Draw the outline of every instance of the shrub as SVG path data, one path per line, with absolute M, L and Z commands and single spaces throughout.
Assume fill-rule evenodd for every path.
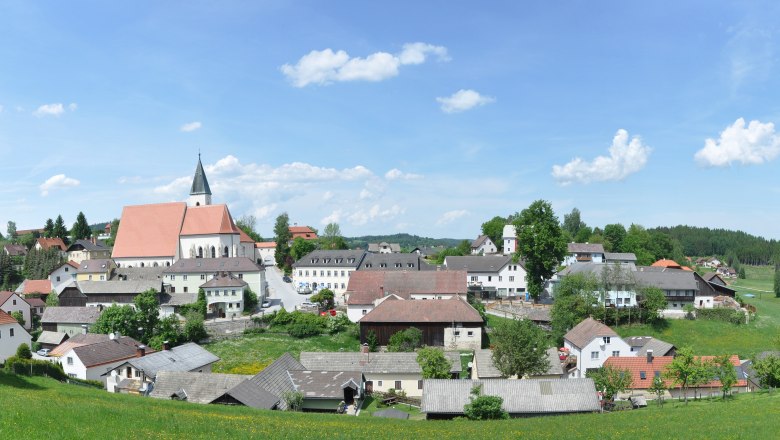
M 358 326 L 350 321 L 346 314 L 341 314 L 341 313 L 329 318 L 327 322 L 327 329 L 330 334 L 337 334 L 349 329 L 350 327 L 354 327 Z
M 16 357 L 22 359 L 32 359 L 32 356 L 30 348 L 26 343 L 21 343 L 17 348 L 16 353 Z
M 258 298 L 256 294 L 251 290 L 248 286 L 244 291 L 243 297 L 244 305 L 244 311 L 247 312 L 252 313 L 256 310 L 258 303 Z
M 203 317 L 197 312 L 191 312 L 186 315 L 186 320 L 183 331 L 183 336 L 187 341 L 196 342 L 206 338 L 208 335 L 205 328 Z
M 464 409 L 464 413 L 469 420 L 484 420 L 507 419 L 509 418 L 508 413 L 502 409 L 503 398 L 496 396 L 483 395 L 473 399 L 470 403 L 465 405 Z
M 266 328 L 257 327 L 255 328 L 249 328 L 244 330 L 243 333 L 245 335 L 252 335 L 261 334 L 266 332 Z
M 696 316 L 700 319 L 727 322 L 735 324 L 743 324 L 745 321 L 745 316 L 742 311 L 728 308 L 714 308 L 710 309 L 699 309 Z
M 292 323 L 288 325 L 288 333 L 294 337 L 301 338 L 319 335 L 325 329 L 326 323 L 326 318 L 314 314 L 302 313 L 298 312 L 293 314 L 294 316 Z
M 4 368 L 8 372 L 20 375 L 47 376 L 62 381 L 68 379 L 61 366 L 52 362 L 39 360 L 18 358 L 17 356 L 12 356 L 6 359 Z
M 414 327 L 407 328 L 408 329 L 394 333 L 389 339 L 387 349 L 391 352 L 412 352 L 417 348 L 422 346 L 422 332 L 418 329 Z
M 368 345 L 370 353 L 371 352 L 376 352 L 378 348 L 378 339 L 375 331 L 373 330 L 369 330 L 366 336 L 366 342 Z
M 272 325 L 277 326 L 284 326 L 290 324 L 294 318 L 291 313 L 287 312 L 285 308 L 280 308 L 275 314 Z

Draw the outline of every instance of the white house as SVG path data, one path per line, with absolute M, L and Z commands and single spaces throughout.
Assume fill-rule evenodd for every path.
M 120 335 L 110 334 L 109 340 L 92 344 L 75 346 L 64 352 L 59 359 L 64 371 L 68 376 L 81 379 L 101 381 L 105 384 L 107 378 L 104 374 L 130 358 L 141 357 L 146 354 L 147 348 L 132 338 Z
M 95 324 L 101 313 L 100 309 L 96 307 L 47 307 L 44 311 L 41 321 L 42 329 L 46 331 L 65 333 L 71 336 L 81 334 L 85 328 Z
M 620 338 L 616 332 L 604 324 L 589 317 L 581 322 L 564 335 L 564 348 L 568 349 L 570 356 L 576 356 L 576 367 L 568 372 L 570 378 L 584 378 L 588 370 L 599 369 L 609 357 L 628 356 L 633 356 L 630 346 Z
M 76 262 L 69 261 L 60 266 L 51 273 L 48 278 L 51 283 L 52 289 L 58 294 L 60 294 L 64 288 L 71 284 L 76 278 L 79 266 Z
M 570 265 L 558 273 L 555 280 L 551 280 L 553 297 L 555 295 L 555 291 L 561 279 L 574 274 L 588 274 L 601 284 L 592 292 L 598 299 L 600 304 L 619 307 L 637 307 L 637 292 L 638 285 L 636 267 L 632 264 L 579 263 Z M 609 287 L 606 291 L 600 288 L 604 280 L 607 280 Z
M 275 266 L 276 264 L 275 258 L 276 246 L 276 242 L 259 242 L 255 243 L 256 255 L 256 259 L 258 264 L 262 264 L 265 266 Z
M 486 255 L 493 254 L 497 253 L 497 247 L 490 238 L 486 235 L 479 235 L 471 244 L 471 255 Z
M 368 252 L 375 253 L 401 253 L 401 247 L 399 243 L 393 243 L 381 242 L 379 243 L 368 243 Z
M 467 283 L 472 290 L 484 292 L 489 296 L 496 296 L 501 298 L 525 294 L 527 290 L 526 271 L 521 262 L 513 263 L 511 255 L 496 255 L 494 256 L 449 256 L 445 258 L 444 266 L 449 270 L 465 271 L 467 276 Z
M 342 295 L 346 291 L 350 276 L 357 270 L 367 252 L 360 250 L 316 250 L 304 256 L 293 264 L 292 276 L 295 287 L 309 287 L 314 291 L 324 288 L 332 290 L 336 295 L 339 302 L 343 299 Z
M 235 257 L 233 258 L 182 258 L 163 271 L 164 283 L 170 285 L 170 293 L 184 293 L 193 292 L 197 293 L 200 286 L 213 278 L 220 272 L 227 272 L 232 274 L 237 278 L 246 282 L 249 288 L 261 299 L 266 296 L 265 288 L 266 284 L 265 268 L 246 257 Z
M 24 327 L 29 330 L 32 324 L 31 305 L 26 300 L 16 293 L 7 291 L 0 291 L 0 309 L 10 315 L 14 312 L 21 312 L 24 323 L 25 321 Z
M 517 233 L 516 228 L 513 224 L 509 224 L 504 226 L 502 235 L 503 241 L 503 255 L 510 255 L 514 254 L 517 250 Z
M 602 244 L 596 243 L 568 243 L 568 255 L 564 256 L 563 266 L 568 266 L 575 263 L 581 263 L 585 262 L 590 263 L 603 263 L 605 260 L 605 252 Z
M 15 355 L 18 346 L 24 343 L 30 346 L 32 338 L 29 332 L 22 327 L 11 315 L 0 309 L 0 362 L 4 362 L 9 357 Z
M 246 282 L 227 272 L 221 272 L 198 287 L 205 291 L 208 312 L 216 313 L 220 318 L 241 316 L 244 309 L 244 293 L 247 286 Z

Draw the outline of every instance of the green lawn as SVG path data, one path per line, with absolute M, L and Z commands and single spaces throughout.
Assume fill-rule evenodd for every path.
M 165 439 L 228 438 L 289 439 L 312 438 L 387 439 L 482 439 L 486 438 L 575 439 L 656 439 L 683 438 L 699 439 L 776 438 L 777 421 L 780 416 L 780 392 L 744 394 L 731 401 L 696 402 L 684 408 L 681 404 L 666 405 L 661 409 L 654 405 L 647 409 L 604 414 L 539 417 L 490 422 L 448 421 L 410 421 L 340 415 L 273 412 L 233 406 L 203 405 L 125 395 L 110 394 L 104 391 L 59 383 L 47 378 L 21 378 L 0 373 L 0 438 L 94 439 L 157 438 Z
M 770 267 L 755 267 L 745 266 L 747 278 L 743 280 L 733 280 L 731 286 L 736 289 L 746 302 L 757 307 L 757 318 L 748 324 L 738 325 L 715 321 L 695 320 L 667 320 L 665 326 L 655 327 L 644 325 L 620 326 L 615 329 L 622 336 L 633 336 L 646 335 L 653 336 L 674 344 L 678 347 L 690 345 L 698 355 L 738 354 L 742 358 L 749 358 L 761 351 L 777 349 L 775 340 L 780 332 L 780 298 L 775 298 L 773 294 L 757 291 L 761 290 L 772 291 L 774 269 Z M 748 293 L 757 295 L 753 298 L 745 297 Z
M 406 404 L 401 403 L 379 408 L 377 405 L 378 401 L 372 397 L 368 397 L 364 403 L 360 413 L 360 417 L 372 417 L 374 412 L 390 408 L 396 409 L 405 412 L 409 414 L 409 420 L 425 420 L 425 415 L 421 413 L 419 408 Z
M 359 341 L 345 333 L 334 335 L 323 335 L 300 339 L 292 337 L 285 333 L 261 333 L 263 334 L 247 335 L 233 339 L 228 339 L 206 344 L 205 348 L 221 358 L 213 367 L 213 372 L 221 372 L 241 374 L 255 374 L 287 351 L 297 358 L 302 351 L 359 351 Z

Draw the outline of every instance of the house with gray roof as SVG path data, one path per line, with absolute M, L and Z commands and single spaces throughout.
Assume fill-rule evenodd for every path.
M 159 295 L 163 290 L 163 283 L 159 280 L 141 280 L 131 281 L 77 281 L 78 289 L 83 296 L 83 306 L 102 307 L 109 307 L 114 304 L 134 304 L 135 297 L 144 292 L 149 290 L 153 290 L 157 292 L 159 301 Z
M 484 299 L 493 298 L 525 297 L 527 291 L 526 270 L 522 262 L 513 262 L 511 255 L 474 255 L 470 256 L 446 256 L 443 266 L 448 270 L 465 271 L 469 288 Z
M 496 396 L 503 398 L 502 409 L 512 417 L 520 417 L 595 412 L 601 410 L 593 379 L 583 378 L 581 379 L 532 379 L 520 380 L 502 379 L 480 380 L 458 380 L 428 379 L 424 380 L 421 408 L 427 419 L 448 419 L 464 416 L 464 408 L 471 400 L 471 391 L 476 386 L 481 386 L 481 395 Z
M 474 350 L 475 352 L 471 374 L 471 379 L 477 380 L 480 379 L 508 379 L 496 367 L 493 358 L 493 350 L 487 349 Z M 530 376 L 530 379 L 565 379 L 567 375 L 563 368 L 559 355 L 558 348 L 552 347 L 547 350 L 546 355 L 549 366 L 545 372 Z M 515 376 L 511 379 L 518 379 Z
M 564 335 L 564 347 L 576 360 L 576 366 L 567 372 L 570 378 L 583 378 L 588 371 L 600 368 L 608 357 L 630 356 L 631 348 L 614 330 L 589 316 Z
M 474 240 L 472 242 L 470 247 L 472 255 L 489 255 L 497 253 L 498 249 L 489 236 L 485 235 L 480 235 Z
M 38 337 L 36 341 L 44 349 L 53 349 L 68 339 L 69 337 L 66 333 L 60 332 L 46 331 L 42 331 Z
M 602 244 L 596 243 L 567 243 L 567 250 L 568 253 L 561 264 L 564 266 L 568 266 L 577 263 L 603 263 L 605 260 L 605 251 Z
M 630 350 L 633 355 L 640 357 L 646 356 L 648 351 L 652 352 L 656 356 L 674 356 L 676 353 L 676 348 L 673 344 L 648 336 L 635 336 L 624 338 L 624 341 L 630 346 Z
M 315 292 L 320 289 L 327 288 L 336 293 L 336 303 L 343 303 L 347 300 L 343 295 L 346 290 L 351 274 L 359 268 L 363 260 L 368 253 L 362 250 L 316 250 L 300 258 L 292 266 L 292 280 L 295 288 L 308 288 Z
M 206 373 L 175 371 L 160 371 L 157 375 L 154 385 L 148 395 L 153 398 L 169 400 L 179 400 L 193 403 L 206 404 L 213 403 L 231 389 L 251 376 L 215 373 Z
M 363 271 L 369 270 L 378 271 L 411 271 L 436 270 L 436 267 L 425 262 L 423 258 L 416 254 L 412 253 L 408 254 L 394 253 L 367 253 L 356 270 Z
M 634 253 L 623 253 L 609 252 L 605 252 L 605 262 L 609 264 L 610 263 L 625 264 L 636 264 L 637 258 Z
M 67 249 L 67 256 L 68 260 L 80 263 L 86 260 L 97 259 L 109 259 L 111 256 L 111 248 L 102 241 L 100 240 L 88 240 L 80 239 L 71 244 Z
M 111 333 L 108 340 L 86 345 L 74 344 L 59 357 L 59 361 L 62 365 L 64 371 L 68 376 L 82 379 L 102 381 L 105 385 L 106 378 L 104 374 L 123 362 L 134 357 L 141 357 L 154 351 L 132 338 Z M 64 344 L 68 344 L 67 340 Z
M 364 376 L 366 392 L 386 392 L 390 389 L 401 390 L 411 397 L 422 397 L 422 370 L 417 360 L 417 353 L 395 352 L 367 352 L 367 345 L 362 352 L 301 352 L 300 357 L 300 362 L 306 369 L 317 370 L 361 371 Z M 450 373 L 453 379 L 459 378 L 462 370 L 459 351 L 448 351 L 444 354 L 451 363 Z
M 159 372 L 166 371 L 209 373 L 213 364 L 221 359 L 194 342 L 170 348 L 164 343 L 163 350 L 140 357 L 130 359 L 118 365 L 105 374 L 107 378 L 107 388 L 108 392 L 130 393 L 135 394 L 144 393 L 155 380 Z
M 169 267 L 164 268 L 163 272 L 164 282 L 170 286 L 170 293 L 197 293 L 201 285 L 222 273 L 226 273 L 246 282 L 248 287 L 256 294 L 261 301 L 266 295 L 265 289 L 266 281 L 265 267 L 256 263 L 252 259 L 245 257 L 224 257 L 220 258 L 181 258 Z
M 380 243 L 368 243 L 368 252 L 375 253 L 401 253 L 401 247 L 399 243 L 392 243 L 382 242 Z
M 44 331 L 48 331 L 65 333 L 71 336 L 78 334 L 83 333 L 84 327 L 93 325 L 101 314 L 101 310 L 96 307 L 47 307 L 44 311 L 43 315 L 41 319 L 41 324 Z

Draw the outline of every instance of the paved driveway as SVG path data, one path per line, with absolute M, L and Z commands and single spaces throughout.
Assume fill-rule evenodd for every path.
M 266 266 L 266 280 L 268 283 L 269 299 L 271 303 L 271 307 L 265 310 L 270 312 L 283 307 L 288 311 L 293 311 L 295 307 L 305 301 L 307 301 L 311 294 L 307 295 L 298 294 L 293 287 L 292 283 L 287 283 L 282 280 L 282 273 L 276 266 Z

